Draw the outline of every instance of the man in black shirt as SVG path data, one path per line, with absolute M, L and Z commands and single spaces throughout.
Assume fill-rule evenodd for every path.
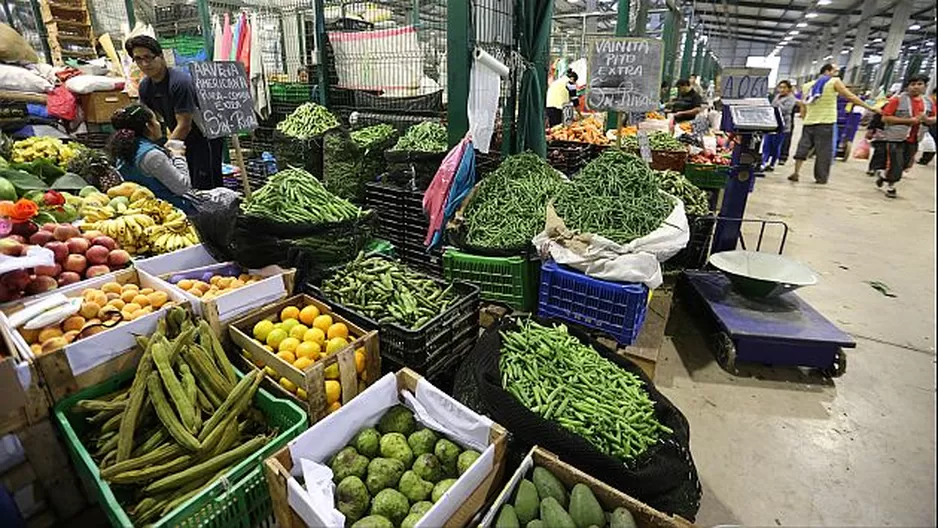
M 167 140 L 184 141 L 192 188 L 208 190 L 223 186 L 221 170 L 223 139 L 208 140 L 192 120 L 198 105 L 195 89 L 190 76 L 185 70 L 167 67 L 160 44 L 152 37 L 141 35 L 126 41 L 125 48 L 145 76 L 139 87 L 140 102 L 155 112 L 168 132 Z
M 675 122 L 681 122 L 694 119 L 701 110 L 703 103 L 701 96 L 694 90 L 689 80 L 685 79 L 679 79 L 676 84 L 679 94 L 668 106 L 673 115 Z

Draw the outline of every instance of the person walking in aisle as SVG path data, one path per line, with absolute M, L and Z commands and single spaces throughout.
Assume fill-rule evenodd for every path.
M 885 127 L 882 116 L 878 114 L 873 114 L 867 129 L 866 138 L 870 143 L 871 147 L 871 151 L 867 174 L 868 176 L 880 178 L 885 170 L 887 165 L 887 148 L 885 138 Z
M 153 37 L 140 35 L 127 40 L 124 47 L 145 76 L 139 84 L 139 101 L 153 111 L 169 133 L 166 139 L 183 141 L 185 145 L 185 155 L 193 188 L 206 190 L 222 187 L 222 161 L 223 139 L 208 140 L 192 119 L 198 107 L 195 87 L 190 76 L 185 70 L 167 66 L 161 46 Z
M 815 154 L 814 176 L 816 184 L 824 184 L 828 182 L 834 151 L 834 130 L 837 120 L 837 95 L 841 95 L 853 103 L 876 113 L 881 111 L 868 104 L 851 92 L 837 76 L 839 72 L 836 65 L 828 63 L 821 68 L 817 79 L 803 86 L 803 100 L 801 106 L 801 115 L 803 122 L 802 134 L 794 157 L 795 161 L 794 172 L 787 178 L 794 183 L 800 180 L 800 169 L 813 148 Z
M 782 131 L 778 133 L 766 134 L 763 140 L 762 168 L 764 172 L 773 172 L 775 166 L 781 159 L 781 151 L 786 138 L 791 133 L 793 112 L 799 103 L 792 94 L 792 87 L 790 81 L 784 80 L 778 83 L 777 92 L 772 102 L 772 106 L 778 109 L 783 122 Z
M 784 166 L 790 156 L 791 140 L 793 135 L 795 120 L 795 116 L 799 114 L 801 103 L 801 92 L 797 87 L 793 87 L 791 94 L 795 99 L 797 104 L 792 109 L 790 114 L 791 118 L 791 131 L 785 135 L 783 142 L 782 142 L 778 166 Z
M 546 98 L 546 111 L 548 122 L 548 127 L 553 127 L 563 123 L 563 113 L 564 109 L 571 101 L 569 85 L 572 84 L 575 86 L 577 81 L 577 74 L 572 70 L 568 69 L 564 77 L 559 77 L 549 85 Z
M 936 156 L 935 148 L 938 141 L 938 127 L 935 123 L 929 126 L 929 132 L 931 137 L 932 147 L 932 151 L 923 151 L 923 152 L 917 164 L 925 166 Z M 938 108 L 938 87 L 932 90 L 930 97 L 933 106 Z M 922 142 L 927 142 L 929 138 L 924 138 Z
M 918 143 L 927 131 L 922 125 L 934 126 L 936 122 L 936 108 L 932 101 L 923 95 L 929 80 L 925 75 L 916 74 L 909 77 L 905 90 L 889 100 L 882 111 L 887 147 L 887 165 L 885 176 L 876 179 L 877 188 L 887 183 L 886 196 L 892 198 L 897 196 L 895 185 L 901 178 L 904 171 L 909 169 L 913 162 Z

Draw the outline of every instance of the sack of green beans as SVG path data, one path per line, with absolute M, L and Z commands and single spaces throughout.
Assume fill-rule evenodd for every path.
M 322 135 L 309 138 L 298 138 L 284 134 L 276 130 L 273 134 L 273 150 L 279 166 L 283 167 L 287 166 L 300 167 L 320 179 L 323 174 L 323 139 Z
M 327 190 L 340 197 L 360 203 L 364 200 L 364 186 L 368 181 L 372 181 L 382 172 L 385 165 L 383 156 L 385 148 L 390 147 L 396 136 L 396 131 L 393 126 L 386 124 L 379 124 L 350 132 L 343 127 L 338 127 L 328 130 L 324 135 L 323 160 L 323 181 Z
M 486 413 L 509 430 L 518 448 L 523 449 L 536 445 L 562 455 L 565 461 L 658 510 L 693 520 L 699 507 L 701 488 L 690 450 L 689 424 L 683 415 L 653 384 L 640 367 L 581 332 L 550 321 L 537 318 L 514 319 L 508 318 L 488 329 L 479 339 L 470 359 L 476 364 L 475 378 Z

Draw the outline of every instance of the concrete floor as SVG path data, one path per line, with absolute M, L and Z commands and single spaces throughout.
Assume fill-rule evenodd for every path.
M 741 377 L 728 374 L 719 367 L 684 313 L 672 312 L 672 336 L 665 341 L 655 383 L 685 413 L 691 424 L 691 445 L 704 491 L 698 525 L 741 524 L 752 526 L 793 525 L 853 525 L 934 526 L 936 522 L 935 414 L 936 410 L 935 315 L 935 169 L 916 166 L 899 186 L 899 199 L 887 200 L 865 174 L 865 161 L 835 162 L 829 186 L 814 185 L 809 160 L 798 185 L 786 181 L 791 165 L 757 181 L 756 190 L 749 198 L 748 217 L 784 220 L 791 228 L 785 252 L 818 272 L 820 284 L 799 291 L 803 298 L 856 339 L 858 348 L 849 351 L 845 376 L 831 380 L 795 369 L 758 367 Z M 895 297 L 887 297 L 866 283 L 874 280 L 888 285 Z

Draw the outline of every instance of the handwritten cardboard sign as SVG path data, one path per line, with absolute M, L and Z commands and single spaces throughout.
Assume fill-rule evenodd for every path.
M 591 40 L 589 50 L 589 75 L 587 95 L 587 104 L 594 110 L 645 112 L 657 109 L 659 105 L 663 42 L 658 39 L 636 38 L 604 38 Z
M 196 116 L 197 123 L 205 136 L 211 139 L 230 136 L 257 128 L 258 124 L 253 108 L 253 101 L 250 91 L 249 82 L 243 65 L 238 62 L 226 61 L 224 62 L 194 62 L 189 65 L 191 77 L 196 90 L 199 106 Z

